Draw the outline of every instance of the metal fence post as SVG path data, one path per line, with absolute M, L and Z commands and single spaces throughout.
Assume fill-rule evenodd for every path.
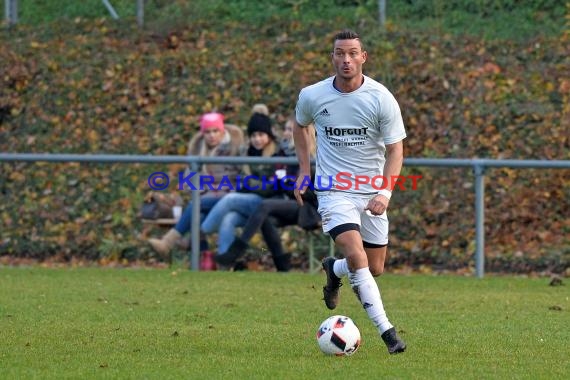
M 8 27 L 15 25 L 18 21 L 18 0 L 5 0 L 4 5 L 5 3 L 5 19 L 7 23 Z
M 143 27 L 144 23 L 144 0 L 137 0 L 137 8 L 136 10 L 138 27 L 141 28 Z
M 191 181 L 194 186 L 192 192 L 192 213 L 191 236 L 191 271 L 200 271 L 200 218 L 201 209 L 200 198 L 199 176 L 193 176 Z M 192 172 L 197 173 L 199 172 L 199 163 L 193 161 L 191 165 Z
M 481 279 L 484 275 L 484 263 L 485 259 L 484 256 L 485 240 L 484 219 L 484 215 L 485 175 L 484 176 L 485 166 L 479 163 L 474 163 L 475 185 L 475 215 L 476 249 L 475 254 L 476 276 Z
M 120 18 L 114 8 L 109 1 L 110 0 L 102 0 L 103 3 L 111 15 L 112 18 L 116 20 Z
M 386 22 L 386 0 L 379 0 L 379 23 L 381 27 L 384 27 Z

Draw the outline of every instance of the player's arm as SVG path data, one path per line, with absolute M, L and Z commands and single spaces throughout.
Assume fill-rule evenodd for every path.
M 397 178 L 400 175 L 403 163 L 404 156 L 403 151 L 403 143 L 404 142 L 400 141 L 393 144 L 386 144 L 386 159 L 383 174 L 386 179 L 388 183 L 386 188 L 392 192 L 395 185 L 395 181 L 393 179 Z
M 303 203 L 302 195 L 306 190 L 306 188 L 300 189 L 300 185 L 302 184 L 305 177 L 310 177 L 311 173 L 310 168 L 310 134 L 309 128 L 300 125 L 295 120 L 293 134 L 296 153 L 299 164 L 299 175 L 294 190 L 294 194 L 298 204 L 302 205 Z
M 386 159 L 383 173 L 386 183 L 385 182 L 386 187 L 378 192 L 380 193 L 370 200 L 366 209 L 375 215 L 379 215 L 385 212 L 388 206 L 391 195 L 392 192 L 396 183 L 395 179 L 399 176 L 402 168 L 404 156 L 403 151 L 403 141 L 398 141 L 398 142 L 386 145 Z

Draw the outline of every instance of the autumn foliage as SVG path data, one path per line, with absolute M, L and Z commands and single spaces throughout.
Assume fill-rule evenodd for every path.
M 184 155 L 187 141 L 196 130 L 199 113 L 216 108 L 225 113 L 228 121 L 244 126 L 252 103 L 266 102 L 279 124 L 293 111 L 299 88 L 331 74 L 329 58 L 331 28 L 326 25 L 276 24 L 260 30 L 229 23 L 223 32 L 211 30 L 206 23 L 162 34 L 132 30 L 104 20 L 88 21 L 77 19 L 73 24 L 20 28 L 1 34 L 0 65 L 0 152 Z M 370 57 L 365 67 L 367 74 L 386 84 L 399 100 L 407 128 L 406 157 L 570 160 L 570 43 L 568 34 L 522 42 L 494 42 L 391 30 L 384 34 L 372 32 L 366 42 Z M 146 178 L 157 169 L 177 174 L 181 165 L 119 164 L 63 164 L 1 162 L 0 255 L 37 258 L 144 259 L 153 255 L 140 234 L 143 225 L 137 215 L 148 188 Z M 488 169 L 486 180 L 486 251 L 489 269 L 532 270 L 562 270 L 568 266 L 570 251 L 570 170 Z M 391 259 L 393 263 L 451 268 L 472 266 L 474 249 L 474 175 L 467 169 L 409 167 L 404 174 L 422 174 L 418 190 L 398 192 L 391 202 Z

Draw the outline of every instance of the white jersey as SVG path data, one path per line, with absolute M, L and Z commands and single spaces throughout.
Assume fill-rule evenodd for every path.
M 399 106 L 393 95 L 381 84 L 365 75 L 363 83 L 356 91 L 344 94 L 333 87 L 334 76 L 302 89 L 296 107 L 296 120 L 302 127 L 314 123 L 317 136 L 317 153 L 315 187 L 322 190 L 334 190 L 365 194 L 378 193 L 379 189 L 387 186 L 382 177 L 385 160 L 386 144 L 397 143 L 405 138 L 406 134 Z

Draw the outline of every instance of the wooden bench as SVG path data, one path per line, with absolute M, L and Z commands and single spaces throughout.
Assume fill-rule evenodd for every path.
M 321 270 L 321 260 L 323 256 L 316 253 L 321 251 L 326 248 L 328 256 L 335 256 L 335 245 L 333 239 L 327 236 L 328 247 L 318 241 L 322 235 L 321 228 L 310 231 L 306 231 L 301 229 L 307 237 L 307 247 L 309 267 L 309 273 L 315 273 Z M 173 219 L 143 219 L 143 230 L 142 235 L 145 240 L 148 236 L 148 232 L 154 227 L 157 227 L 167 229 L 171 228 L 176 225 L 177 220 Z M 172 252 L 169 259 L 172 264 Z
M 148 224 L 162 226 L 166 226 L 170 227 L 176 224 L 177 220 L 170 218 L 167 218 L 163 219 L 143 219 L 143 223 Z
M 143 227 L 142 236 L 145 239 L 149 238 L 148 237 L 148 232 L 153 228 L 151 227 L 171 228 L 175 225 L 177 221 L 175 219 L 169 218 L 167 219 L 142 219 L 143 223 Z

